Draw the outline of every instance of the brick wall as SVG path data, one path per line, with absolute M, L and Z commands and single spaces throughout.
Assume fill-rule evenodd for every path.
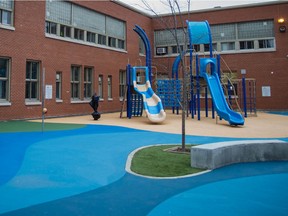
M 101 112 L 109 112 L 120 111 L 121 105 L 119 97 L 119 69 L 125 69 L 127 63 L 136 64 L 141 61 L 145 62 L 144 58 L 139 56 L 139 41 L 138 36 L 133 30 L 135 24 L 139 24 L 149 32 L 151 24 L 151 19 L 119 5 L 115 3 L 107 1 L 97 1 L 90 2 L 81 1 L 77 3 L 105 14 L 110 14 L 117 18 L 127 22 L 127 52 L 121 52 L 68 42 L 45 37 L 45 1 L 31 2 L 33 1 L 17 1 L 15 4 L 15 14 L 14 23 L 15 31 L 0 29 L 0 57 L 11 57 L 10 98 L 11 106 L 0 106 L 0 120 L 32 118 L 40 118 L 42 114 L 42 108 L 41 104 L 33 105 L 25 105 L 25 82 L 26 60 L 35 60 L 41 62 L 41 68 L 45 68 L 45 85 L 52 85 L 53 91 L 53 99 L 49 100 L 45 100 L 45 106 L 48 110 L 47 116 L 61 116 L 70 115 L 89 114 L 93 111 L 86 100 L 85 102 L 83 96 L 83 81 L 81 88 L 81 98 L 83 101 L 76 103 L 71 103 L 70 80 L 71 65 L 76 65 L 80 66 L 83 72 L 85 66 L 94 67 L 94 92 L 98 91 L 98 75 L 103 74 L 104 100 L 100 102 L 98 110 Z M 57 71 L 62 72 L 62 102 L 57 102 L 55 98 L 56 76 Z M 112 92 L 113 100 L 108 100 L 107 85 L 108 74 L 112 76 Z
M 256 78 L 256 99 L 257 109 L 270 110 L 288 110 L 288 93 L 287 89 L 288 81 L 288 30 L 284 33 L 279 33 L 279 28 L 280 24 L 277 23 L 278 18 L 282 17 L 286 20 L 284 25 L 288 28 L 288 6 L 287 2 L 282 4 L 275 4 L 263 6 L 225 9 L 217 9 L 213 11 L 205 12 L 206 11 L 191 13 L 189 15 L 189 20 L 194 21 L 199 21 L 208 20 L 210 25 L 215 24 L 243 22 L 248 21 L 274 19 L 276 51 L 268 52 L 263 52 L 224 54 L 221 55 L 232 71 L 237 71 L 239 79 L 241 76 L 240 69 L 246 69 L 247 73 L 246 78 Z M 153 19 L 153 23 L 154 29 L 166 29 L 165 25 L 169 24 L 173 28 L 173 17 L 168 16 L 157 19 Z M 168 72 L 171 74 L 172 67 L 175 57 L 171 58 L 167 57 L 158 57 L 154 59 L 154 63 L 161 65 L 166 65 L 168 68 Z M 271 86 L 271 97 L 262 97 L 262 86 Z M 227 69 L 225 65 L 222 61 L 221 69 L 223 70 Z M 188 19 L 188 15 L 183 17 L 183 20 Z M 179 19 L 178 26 L 181 26 L 181 19 Z M 161 71 L 165 71 L 164 67 Z
M 139 37 L 133 30 L 135 23 L 144 28 L 153 46 L 153 29 L 163 29 L 163 23 L 156 18 L 152 19 L 113 2 L 105 1 L 79 1 L 75 3 L 105 14 L 113 16 L 126 22 L 126 40 L 127 52 L 115 51 L 53 39 L 45 37 L 45 1 L 15 1 L 14 31 L 0 28 L 0 57 L 11 57 L 10 96 L 10 105 L 0 105 L 0 120 L 35 118 L 41 118 L 41 104 L 25 105 L 25 82 L 26 60 L 37 60 L 46 71 L 45 84 L 53 86 L 53 99 L 44 101 L 48 111 L 47 116 L 58 116 L 88 114 L 93 112 L 87 101 L 80 103 L 71 103 L 70 92 L 70 78 L 71 65 L 80 65 L 83 71 L 85 66 L 94 67 L 94 89 L 97 93 L 98 85 L 98 75 L 102 74 L 104 78 L 104 101 L 99 102 L 99 112 L 109 112 L 120 111 L 121 103 L 119 99 L 119 70 L 126 68 L 127 63 L 134 65 L 145 65 L 145 58 L 139 55 Z M 257 79 L 257 108 L 281 110 L 288 109 L 287 73 L 288 63 L 288 32 L 279 34 L 277 20 L 280 15 L 287 21 L 288 4 L 282 4 L 257 7 L 220 10 L 190 14 L 190 20 L 208 20 L 212 24 L 267 19 L 275 19 L 276 52 L 267 52 L 244 54 L 227 54 L 222 56 L 232 70 L 237 70 L 240 78 L 240 69 L 246 68 L 248 77 Z M 158 71 L 171 70 L 174 58 L 157 58 L 152 59 L 152 64 L 157 66 Z M 55 101 L 56 71 L 62 72 L 62 102 Z M 108 102 L 107 87 L 107 81 L 108 75 L 112 76 L 113 100 Z M 271 86 L 272 97 L 261 97 L 261 87 L 266 85 Z

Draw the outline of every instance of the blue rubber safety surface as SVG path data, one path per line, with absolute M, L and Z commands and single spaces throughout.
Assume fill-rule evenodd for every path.
M 288 111 L 270 111 L 267 113 L 272 114 L 281 115 L 288 116 Z
M 181 142 L 181 135 L 146 131 L 113 126 L 90 125 L 80 129 L 50 132 L 12 133 L 0 133 L 0 215 L 54 215 L 86 215 L 205 215 L 232 215 L 272 215 L 288 215 L 287 203 L 288 197 L 288 162 L 273 162 L 237 164 L 221 168 L 199 176 L 177 179 L 151 179 L 134 176 L 125 172 L 126 157 L 135 149 L 144 146 L 155 144 L 173 144 Z M 186 136 L 187 143 L 202 144 L 220 141 L 240 140 L 233 138 Z M 288 141 L 288 137 L 280 140 Z

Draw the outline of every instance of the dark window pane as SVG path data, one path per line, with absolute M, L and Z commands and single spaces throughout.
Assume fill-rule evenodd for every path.
M 32 82 L 31 85 L 31 99 L 37 99 L 37 82 Z
M 37 79 L 38 75 L 38 63 L 34 62 L 30 63 L 32 64 L 32 77 L 30 78 L 34 79 Z
M 102 35 L 98 35 L 98 44 L 105 45 L 106 45 L 106 36 Z
M 56 98 L 59 99 L 60 97 L 60 84 L 58 81 L 56 84 Z
M 5 81 L 1 81 L 0 79 L 0 99 L 6 99 L 6 88 L 7 82 Z
M 32 63 L 28 62 L 26 64 L 26 79 L 30 79 L 31 68 L 31 64 Z
M 7 75 L 7 61 L 9 60 L 5 59 L 0 59 L 0 77 L 5 77 L 6 79 Z
M 25 98 L 29 99 L 30 97 L 30 82 L 26 81 L 25 92 Z

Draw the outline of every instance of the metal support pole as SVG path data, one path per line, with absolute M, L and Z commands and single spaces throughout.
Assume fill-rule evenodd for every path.
M 196 78 L 197 94 L 197 107 L 198 114 L 197 116 L 199 121 L 201 117 L 200 116 L 201 112 L 200 114 L 200 86 L 199 75 L 200 77 L 199 68 L 199 61 L 198 63 L 199 59 L 197 54 L 196 57 Z
M 45 68 L 43 68 L 42 71 L 42 96 L 41 94 L 42 98 L 42 111 L 41 109 L 42 115 L 42 133 L 44 132 L 44 128 L 45 114 L 44 110 L 45 106 Z
M 247 109 L 246 94 L 246 82 L 245 75 L 243 75 L 242 80 L 242 84 L 243 98 L 243 105 L 244 113 L 244 117 L 247 118 Z
M 205 107 L 206 117 L 208 117 L 208 90 L 206 85 L 205 90 Z
M 131 73 L 131 66 L 129 63 L 126 68 L 126 77 L 127 93 L 126 91 L 127 95 L 127 106 L 126 104 L 127 110 L 127 116 L 130 120 L 132 116 L 131 97 L 131 76 L 132 78 Z

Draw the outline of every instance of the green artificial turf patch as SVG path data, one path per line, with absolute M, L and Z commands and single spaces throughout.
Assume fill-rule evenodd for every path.
M 136 152 L 132 160 L 131 169 L 134 172 L 142 175 L 156 177 L 171 177 L 187 175 L 197 173 L 203 171 L 202 169 L 191 168 L 191 163 L 190 154 L 177 153 L 173 152 L 165 151 L 163 150 L 174 147 L 178 146 L 166 145 L 162 145 L 160 146 L 154 146 L 145 148 L 140 150 Z M 190 148 L 192 145 L 187 145 L 186 147 Z
M 19 121 L 18 121 L 4 121 L 0 122 L 0 132 L 38 132 L 42 131 L 42 123 L 40 122 Z M 85 125 L 77 124 L 71 124 L 53 123 L 44 123 L 44 131 L 66 130 L 76 129 L 85 127 Z

